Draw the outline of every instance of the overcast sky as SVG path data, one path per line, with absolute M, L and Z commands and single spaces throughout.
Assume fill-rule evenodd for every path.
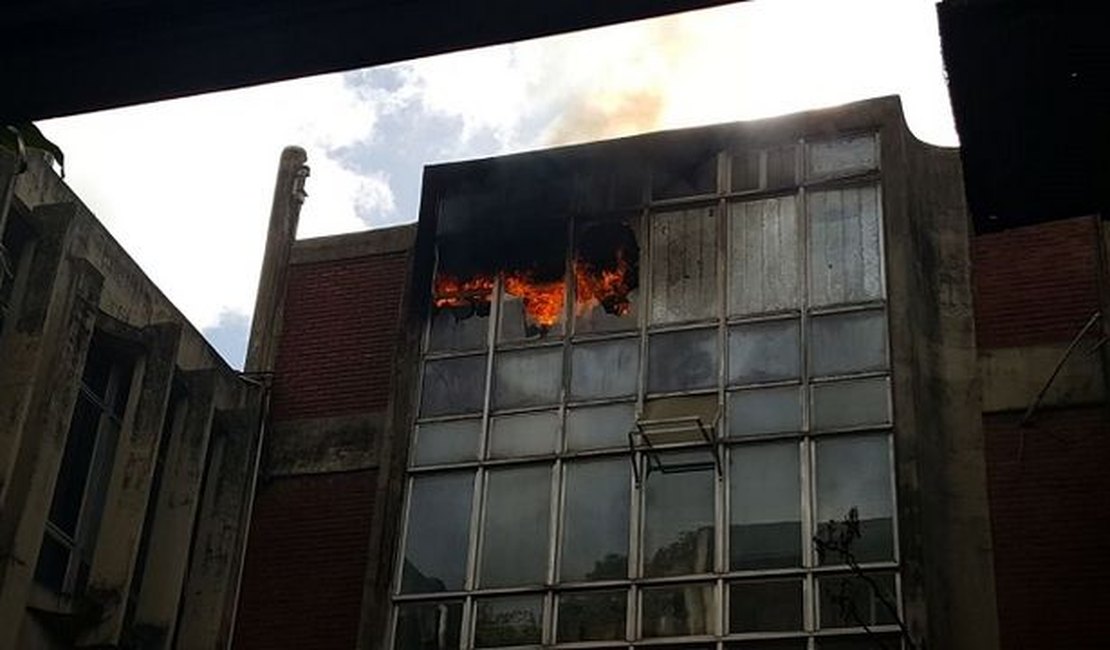
M 161 288 L 234 366 L 242 363 L 278 158 L 284 145 L 297 144 L 307 148 L 311 173 L 298 237 L 350 232 L 415 220 L 423 164 L 472 158 L 663 129 L 765 117 L 889 94 L 901 94 L 910 128 L 923 141 L 949 146 L 957 144 L 945 83 L 933 0 L 758 0 L 719 8 L 368 69 L 47 121 L 39 125 L 66 152 L 68 183 Z

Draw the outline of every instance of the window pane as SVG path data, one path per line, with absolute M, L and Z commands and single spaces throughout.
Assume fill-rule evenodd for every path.
M 548 534 L 551 473 L 550 466 L 544 465 L 490 471 L 488 476 L 487 499 L 482 543 L 481 586 L 488 587 L 540 584 L 545 582 L 547 571 Z
M 475 631 L 475 647 L 495 647 L 516 645 L 537 644 L 542 641 L 542 596 L 527 595 L 485 599 L 477 601 Z
M 821 376 L 880 370 L 887 368 L 887 340 L 885 326 L 885 315 L 883 311 L 868 311 L 815 317 L 810 320 L 810 337 L 809 344 L 811 373 L 815 376 Z
M 462 307 L 434 308 L 432 314 L 432 326 L 427 337 L 427 345 L 428 351 L 436 352 L 445 349 L 481 349 L 485 347 L 487 334 L 490 327 L 490 304 L 487 297 L 485 302 L 476 307 L 472 304 Z
M 858 562 L 893 560 L 893 500 L 891 490 L 892 479 L 889 454 L 889 441 L 887 435 L 872 435 L 828 438 L 816 441 L 817 502 L 818 539 L 829 539 L 844 529 L 844 523 L 853 508 L 858 512 L 860 537 L 851 542 L 850 551 Z M 843 562 L 842 556 L 835 552 L 826 555 L 822 564 L 838 564 Z
M 811 143 L 808 147 L 807 166 L 807 178 L 811 179 L 869 170 L 877 167 L 878 159 L 877 143 L 873 134 L 862 134 L 828 141 Z
M 567 448 L 572 451 L 612 447 L 626 447 L 628 443 L 628 434 L 634 426 L 635 416 L 635 406 L 632 402 L 599 406 L 568 409 L 566 422 Z
M 446 602 L 434 602 L 403 604 L 398 607 L 398 615 L 394 646 L 394 650 L 453 650 L 460 647 L 460 632 L 463 601 L 448 601 Z
M 712 469 L 670 474 L 652 473 L 644 482 L 644 538 L 643 543 L 644 573 L 648 576 L 659 576 L 706 573 L 713 570 L 714 552 L 714 493 L 715 473 Z M 673 462 L 681 458 L 680 454 L 661 454 L 663 463 Z
M 734 570 L 791 567 L 801 565 L 801 498 L 799 464 L 799 448 L 797 443 L 784 443 L 740 446 L 730 449 L 729 520 L 730 568 Z
M 884 603 L 894 606 L 896 602 L 894 577 L 891 573 L 870 575 L 874 585 L 861 577 L 848 575 L 819 577 L 817 582 L 819 594 L 820 622 L 822 628 L 850 627 L 869 626 L 895 623 L 896 619 Z
M 728 334 L 729 360 L 729 381 L 733 384 L 763 382 L 798 378 L 800 374 L 800 326 L 797 320 L 756 323 L 730 327 Z
M 890 422 L 889 379 L 883 377 L 859 380 L 841 381 L 819 384 L 812 387 L 813 399 L 812 426 L 816 429 L 824 429 L 883 424 Z
M 703 329 L 656 334 L 649 338 L 649 361 L 648 392 L 664 392 L 714 387 L 717 383 L 717 331 L 713 329 Z
M 875 186 L 813 192 L 808 195 L 807 202 L 810 224 L 810 240 L 809 253 L 811 290 L 810 295 L 811 304 L 818 306 L 871 300 L 883 298 L 883 286 L 881 244 L 881 224 L 878 191 Z
M 583 641 L 620 640 L 626 637 L 626 629 L 627 598 L 626 591 L 617 591 L 572 593 L 560 595 L 558 605 L 557 641 L 561 643 Z
M 798 219 L 795 197 L 789 196 L 758 201 L 730 204 L 729 209 L 728 305 L 730 314 L 750 314 L 796 308 L 799 303 L 800 276 Z
M 480 418 L 456 421 L 427 423 L 417 426 L 415 435 L 416 437 L 412 464 L 416 466 L 476 460 L 482 423 Z
M 546 348 L 538 350 L 526 350 L 495 353 L 495 382 L 493 402 L 495 408 L 512 408 L 557 403 L 560 397 L 562 378 L 562 348 Z
M 733 633 L 765 631 L 769 632 L 801 630 L 803 626 L 802 599 L 802 581 L 798 579 L 787 579 L 736 583 L 730 584 L 729 603 L 729 631 Z
M 646 638 L 673 636 L 688 636 L 710 634 L 716 629 L 716 599 L 712 585 L 689 585 L 676 587 L 646 588 L 642 592 L 642 636 Z
M 634 338 L 603 342 L 575 344 L 572 350 L 571 394 L 572 399 L 583 399 L 616 397 L 636 394 L 639 376 L 640 339 Z
M 653 169 L 651 183 L 651 197 L 657 200 L 715 193 L 717 188 L 717 155 L 700 153 L 692 156 L 675 157 L 662 161 Z
M 61 530 L 72 537 L 76 535 L 77 522 L 80 513 L 95 449 L 101 417 L 101 410 L 91 399 L 80 393 L 76 402 L 72 416 L 49 513 L 49 520 Z
M 431 592 L 462 589 L 464 585 L 473 484 L 473 473 L 451 473 L 416 477 L 412 484 L 402 577 L 402 593 Z
M 862 635 L 819 637 L 816 641 L 816 650 L 875 650 L 882 647 L 898 650 L 903 648 L 900 635 L 896 634 L 873 634 Z
M 652 215 L 651 220 L 651 322 L 656 323 L 668 323 L 711 318 L 717 313 L 716 246 L 716 214 L 714 208 L 703 208 Z
M 560 562 L 560 576 L 563 581 L 579 581 L 627 577 L 629 518 L 629 462 L 624 457 L 610 460 L 571 463 L 566 466 L 563 541 Z
M 739 437 L 764 434 L 800 431 L 802 424 L 801 397 L 801 388 L 796 386 L 735 391 L 728 394 L 729 437 Z
M 559 430 L 558 412 L 548 411 L 544 412 L 501 416 L 492 418 L 491 425 L 489 457 L 494 458 L 504 458 L 553 453 L 556 448 Z
M 52 537 L 49 533 L 44 533 L 35 570 L 34 581 L 56 593 L 61 593 L 63 589 L 70 558 L 70 549 Z
M 486 360 L 484 356 L 470 356 L 459 358 L 432 360 L 425 362 L 420 415 L 431 416 L 477 412 L 481 412 L 483 406 Z

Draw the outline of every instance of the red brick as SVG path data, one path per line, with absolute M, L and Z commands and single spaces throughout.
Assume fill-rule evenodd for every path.
M 279 478 L 259 488 L 254 508 L 234 640 L 236 650 L 295 648 L 300 650 L 354 648 L 358 630 L 376 470 L 347 473 Z
M 1017 425 L 1018 413 L 984 417 L 997 598 L 1003 650 L 1054 650 L 1060 648 L 1103 648 L 1110 637 L 1110 591 L 1106 587 L 1110 578 L 1110 555 L 1107 551 L 1107 536 L 1110 532 L 1110 511 L 1105 504 L 1110 491 L 1110 426 L 1101 407 L 1038 411 L 1032 426 L 1023 430 Z
M 405 251 L 374 256 L 291 266 L 288 282 L 283 326 L 276 364 L 272 413 L 273 420 L 287 420 L 379 411 L 388 404 L 398 317 L 407 269 Z
M 1018 228 L 974 237 L 972 244 L 976 326 L 978 346 L 986 348 L 1012 347 L 1071 340 L 1098 307 L 1097 227 L 1093 218 L 1081 217 Z

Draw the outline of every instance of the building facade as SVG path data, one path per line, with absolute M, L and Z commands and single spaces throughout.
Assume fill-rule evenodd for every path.
M 1090 550 L 1105 523 L 1097 514 L 1106 457 L 1105 370 L 1105 231 L 1098 217 L 1084 217 L 992 233 L 971 230 L 957 151 L 920 144 L 906 129 L 897 99 L 888 98 L 768 120 L 679 131 L 427 168 L 419 221 L 414 227 L 293 243 L 284 300 L 289 320 L 265 331 L 280 351 L 275 383 L 289 385 L 288 431 L 265 462 L 256 507 L 272 514 L 254 519 L 235 646 L 268 648 L 293 633 L 302 647 L 342 634 L 342 646 L 408 648 L 545 646 L 731 648 L 964 648 L 1095 647 L 1103 635 L 1096 611 L 1106 600 L 1094 586 L 1109 568 Z M 317 603 L 312 592 L 287 589 L 283 557 L 327 578 L 336 602 Z M 313 546 L 332 529 L 366 543 L 344 545 L 342 568 Z M 318 627 L 302 619 L 273 625 L 274 608 L 330 622 Z M 342 411 L 360 412 L 361 423 L 324 421 Z M 393 359 L 373 372 L 360 358 Z
M 48 160 L 35 156 L 22 162 L 0 149 L 0 187 L 12 187 L 12 203 L 0 223 L 3 238 L 0 299 L 0 648 L 215 648 L 228 643 L 257 454 L 258 430 L 266 392 L 264 378 L 244 377 L 229 367 L 156 287 L 52 169 Z

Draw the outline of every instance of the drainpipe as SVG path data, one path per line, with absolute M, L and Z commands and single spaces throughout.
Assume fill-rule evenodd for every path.
M 242 379 L 261 388 L 259 402 L 255 456 L 251 470 L 243 521 L 243 532 L 233 588 L 227 645 L 230 649 L 233 645 L 246 554 L 249 541 L 251 522 L 268 422 L 272 381 L 281 326 L 289 262 L 298 224 L 301 207 L 307 195 L 304 188 L 309 171 L 306 152 L 301 147 L 289 146 L 281 154 L 274 191 L 269 224 L 244 372 L 240 375 Z

